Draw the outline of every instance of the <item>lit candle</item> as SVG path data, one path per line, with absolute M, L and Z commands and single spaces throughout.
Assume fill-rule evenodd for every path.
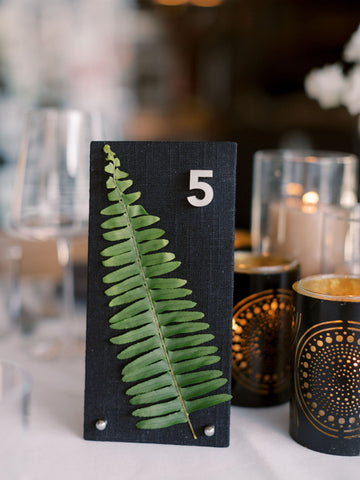
M 301 197 L 290 197 L 282 201 L 272 203 L 269 208 L 269 252 L 292 259 L 293 258 L 299 260 L 301 271 L 301 275 L 306 276 L 320 273 L 322 268 L 322 251 L 324 247 L 324 240 L 323 238 L 325 213 L 335 207 L 327 205 L 319 204 L 319 196 L 317 192 L 313 191 L 309 191 L 304 193 Z M 341 239 L 343 233 L 327 224 L 327 235 L 331 229 L 333 249 L 337 244 L 337 239 Z M 332 255 L 328 250 L 327 255 Z

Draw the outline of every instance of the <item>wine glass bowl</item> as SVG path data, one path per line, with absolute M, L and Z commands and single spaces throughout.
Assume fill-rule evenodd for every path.
M 88 220 L 88 168 L 89 146 L 91 139 L 91 116 L 82 112 L 74 110 L 38 109 L 29 112 L 26 119 L 19 154 L 11 222 L 11 226 L 21 236 L 34 239 L 45 240 L 56 237 L 69 237 L 82 234 L 86 231 Z
M 73 267 L 71 256 L 71 246 L 72 238 L 87 234 L 88 224 L 89 166 L 90 141 L 94 139 L 96 123 L 91 114 L 76 110 L 61 110 L 48 108 L 32 110 L 27 115 L 22 136 L 15 178 L 14 194 L 10 219 L 10 230 L 16 235 L 26 239 L 44 241 L 56 239 L 58 260 L 63 269 L 63 279 L 62 283 L 63 301 L 61 317 L 63 322 L 59 325 L 57 339 L 47 339 L 37 351 L 46 356 L 68 355 L 78 350 L 79 339 L 75 338 L 73 317 L 75 312 Z M 85 321 L 82 330 L 85 337 Z

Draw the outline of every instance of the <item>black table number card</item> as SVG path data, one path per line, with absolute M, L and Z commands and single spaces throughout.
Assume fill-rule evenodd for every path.
M 224 447 L 229 445 L 231 373 L 231 327 L 232 321 L 236 144 L 228 142 L 113 142 L 92 142 L 91 149 L 87 323 L 84 437 L 89 440 L 115 441 Z

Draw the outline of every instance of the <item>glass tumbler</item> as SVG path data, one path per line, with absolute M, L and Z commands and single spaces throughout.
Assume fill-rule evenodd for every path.
M 299 260 L 302 277 L 321 272 L 321 253 L 323 234 L 323 225 L 325 212 L 336 207 L 352 207 L 357 201 L 357 186 L 358 158 L 354 155 L 340 152 L 281 150 L 266 150 L 256 152 L 254 158 L 251 229 L 252 245 L 254 251 L 279 255 Z

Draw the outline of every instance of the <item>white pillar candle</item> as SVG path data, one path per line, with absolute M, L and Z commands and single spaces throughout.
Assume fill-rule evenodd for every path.
M 297 198 L 289 198 L 285 200 L 272 203 L 269 208 L 269 252 L 291 259 L 296 259 L 300 262 L 301 275 L 304 277 L 322 272 L 323 256 L 323 250 L 325 246 L 327 247 L 326 255 L 331 258 L 332 254 L 339 248 L 339 244 L 343 244 L 344 233 L 342 229 L 338 229 L 335 223 L 333 225 L 327 220 L 326 235 L 332 239 L 331 244 L 326 245 L 324 237 L 324 225 L 325 213 L 334 207 L 327 205 L 317 204 L 318 198 L 316 192 L 306 192 L 301 199 Z

